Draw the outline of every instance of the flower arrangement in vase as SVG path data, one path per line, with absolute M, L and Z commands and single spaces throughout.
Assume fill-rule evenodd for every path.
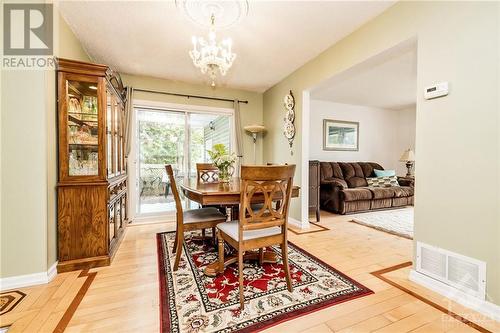
M 209 155 L 212 160 L 212 162 L 219 170 L 219 181 L 226 183 L 230 181 L 232 174 L 234 170 L 234 165 L 237 159 L 236 154 L 229 152 L 224 144 L 215 144 L 212 148 L 212 150 L 207 150 Z

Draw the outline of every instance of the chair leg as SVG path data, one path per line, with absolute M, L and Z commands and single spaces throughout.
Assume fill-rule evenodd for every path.
M 219 262 L 218 273 L 223 273 L 224 271 L 224 241 L 219 232 L 218 237 L 218 252 Z
M 259 248 L 259 265 L 262 266 L 264 257 L 264 250 L 263 248 Z
M 285 241 L 285 242 L 281 244 L 282 256 L 283 266 L 285 271 L 285 275 L 287 283 L 288 291 L 292 292 L 293 291 L 290 273 L 288 259 L 288 250 L 287 241 Z
M 216 228 L 214 227 L 212 227 L 212 237 L 213 245 L 216 246 L 217 246 L 216 230 Z
M 204 239 L 206 235 L 206 230 L 204 229 L 202 229 L 202 238 Z
M 243 281 L 244 283 L 243 274 L 243 252 L 239 248 L 238 253 L 238 263 L 239 283 L 239 291 L 240 309 L 243 310 L 244 308 L 244 288 Z
M 174 242 L 172 253 L 174 254 L 176 253 L 178 240 L 177 229 L 176 232 Z
M 182 248 L 184 241 L 183 237 L 183 233 L 179 233 L 177 239 L 177 244 L 176 255 L 175 259 L 174 266 L 173 270 L 176 271 L 178 270 L 179 260 L 180 262 L 180 257 L 182 252 Z

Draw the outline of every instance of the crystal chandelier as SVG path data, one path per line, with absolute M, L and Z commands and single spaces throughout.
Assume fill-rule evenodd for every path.
M 203 74 L 209 73 L 211 81 L 211 86 L 215 88 L 215 83 L 217 76 L 217 71 L 219 71 L 222 76 L 225 76 L 227 72 L 231 67 L 236 56 L 236 54 L 232 52 L 232 42 L 230 38 L 224 39 L 221 43 L 217 43 L 215 27 L 215 16 L 213 13 L 210 18 L 211 22 L 208 37 L 208 41 L 201 37 L 192 37 L 193 48 L 189 53 L 190 56 L 195 66 L 200 69 Z

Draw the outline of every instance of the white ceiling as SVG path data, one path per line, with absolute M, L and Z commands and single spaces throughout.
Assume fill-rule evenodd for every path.
M 263 91 L 269 88 L 311 59 L 392 5 L 396 1 L 249 1 L 249 15 L 236 25 L 218 33 L 219 38 L 231 37 L 233 41 L 233 51 L 238 54 L 234 64 L 228 75 L 219 81 L 218 85 L 257 91 Z M 194 67 L 188 54 L 191 47 L 191 35 L 205 36 L 207 31 L 197 26 L 187 19 L 176 7 L 174 1 L 60 1 L 59 6 L 64 17 L 94 61 L 110 65 L 122 73 L 143 75 L 197 83 L 208 83 L 207 79 Z
M 390 109 L 402 109 L 416 104 L 416 91 L 417 61 L 416 44 L 413 40 L 385 52 L 321 84 L 310 93 L 312 98 L 340 103 L 367 106 Z

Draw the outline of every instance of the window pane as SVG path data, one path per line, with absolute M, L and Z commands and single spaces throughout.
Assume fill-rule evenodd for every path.
M 174 174 L 178 183 L 182 182 L 184 175 L 183 169 L 184 159 L 185 116 L 183 113 L 143 110 L 139 110 L 137 114 L 139 159 L 139 181 L 138 188 L 139 192 L 138 213 L 157 213 L 171 211 L 175 210 L 175 204 L 170 187 L 170 183 L 165 171 L 165 164 L 171 164 L 174 170 Z
M 196 163 L 203 163 L 210 162 L 210 159 L 207 150 L 211 150 L 214 144 L 224 144 L 231 152 L 231 116 L 225 115 L 201 114 L 192 113 L 190 116 L 190 142 L 189 146 L 190 150 L 190 177 L 196 177 Z

